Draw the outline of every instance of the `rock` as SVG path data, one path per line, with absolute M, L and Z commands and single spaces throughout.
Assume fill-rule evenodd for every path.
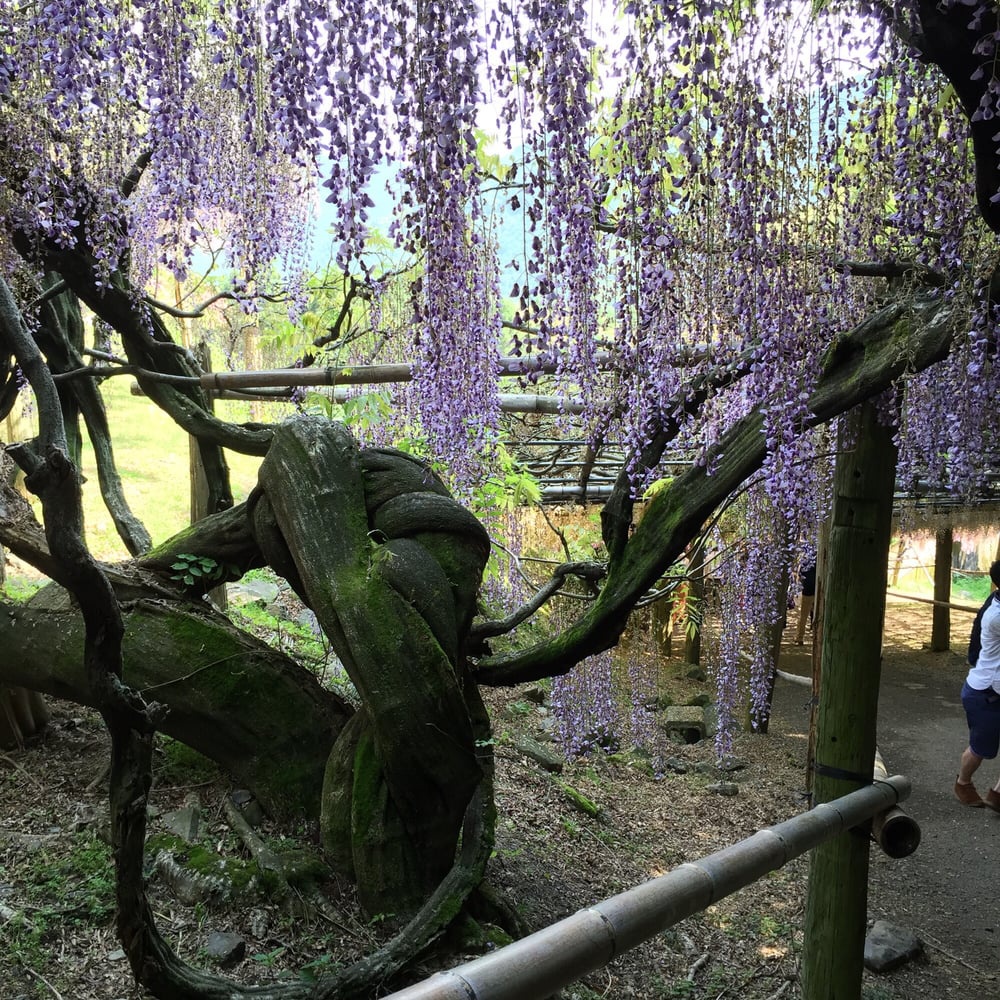
M 704 683 L 707 679 L 706 671 L 698 665 L 694 665 L 689 669 L 685 675 L 689 679 Z
M 555 731 L 558 725 L 557 719 L 553 715 L 548 715 L 539 719 L 538 728 L 536 732 L 537 739 L 542 741 L 553 742 L 555 738 Z
M 739 791 L 739 786 L 734 782 L 719 782 L 706 785 L 706 790 L 723 796 L 730 797 L 736 796 Z
M 533 685 L 523 690 L 523 697 L 527 700 L 540 705 L 544 704 L 546 697 L 546 692 L 540 685 Z
M 712 704 L 712 697 L 706 693 L 701 693 L 694 696 L 689 700 L 688 704 L 692 706 L 696 706 L 704 708 Z
M 246 951 L 246 941 L 239 935 L 232 932 L 220 932 L 216 931 L 209 934 L 205 948 L 206 953 L 213 961 L 222 966 L 228 966 L 235 965 L 245 957 Z
M 73 817 L 70 823 L 70 829 L 76 832 L 92 827 L 97 827 L 106 816 L 102 816 L 100 807 L 87 803 L 76 803 Z
M 124 950 L 119 948 L 109 953 L 107 957 L 110 962 L 118 962 L 123 960 L 126 958 L 126 954 Z
M 705 713 L 703 708 L 696 706 L 672 706 L 660 714 L 660 724 L 663 730 L 669 735 L 680 738 L 683 742 L 691 744 L 698 742 L 705 737 Z
M 227 596 L 230 603 L 239 606 L 255 602 L 259 602 L 265 605 L 274 601 L 279 593 L 279 588 L 275 583 L 259 578 L 249 579 L 245 578 L 239 582 L 227 586 Z
M 713 739 L 718 730 L 718 715 L 715 703 L 713 702 L 704 708 L 705 726 L 705 739 Z
M 189 843 L 196 843 L 199 837 L 200 821 L 200 806 L 196 802 L 179 809 L 168 813 L 163 816 L 163 823 L 167 830 Z
M 229 795 L 233 804 L 251 827 L 256 828 L 263 822 L 264 816 L 262 808 L 251 791 L 244 789 L 236 789 Z
M 688 772 L 689 768 L 686 762 L 677 757 L 670 757 L 663 763 L 666 769 L 678 774 L 684 774 Z
M 251 935 L 256 939 L 263 939 L 267 934 L 270 923 L 270 919 L 267 911 L 262 908 L 255 908 L 250 912 L 249 919 L 249 926 Z
M 718 773 L 718 768 L 712 763 L 704 761 L 699 761 L 694 764 L 693 769 L 695 773 L 716 777 Z
M 297 624 L 309 628 L 315 636 L 319 636 L 323 634 L 322 629 L 314 612 L 310 608 L 305 608 L 294 619 Z M 336 663 L 340 663 L 339 658 Z
M 563 759 L 552 751 L 529 736 L 516 736 L 513 741 L 514 748 L 540 765 L 546 770 L 555 773 L 562 772 L 564 765 Z
M 726 757 L 719 762 L 718 767 L 719 771 L 730 773 L 745 769 L 747 766 L 747 762 L 734 757 Z
M 0 830 L 0 844 L 5 842 L 16 846 L 25 853 L 34 853 L 49 847 L 58 837 L 58 833 L 36 834 L 25 834 L 14 831 L 8 832 Z
M 923 951 L 923 945 L 912 931 L 883 920 L 877 920 L 869 931 L 865 941 L 864 966 L 875 973 L 886 973 L 920 956 Z

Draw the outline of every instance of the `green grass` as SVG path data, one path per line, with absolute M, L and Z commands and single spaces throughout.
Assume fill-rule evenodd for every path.
M 109 924 L 115 913 L 114 870 L 109 846 L 89 833 L 80 832 L 74 836 L 69 850 L 56 853 L 43 850 L 32 856 L 30 863 L 19 867 L 17 878 L 21 892 L 29 904 L 23 917 L 19 916 L 0 926 L 0 967 L 20 966 L 32 970 L 49 966 L 55 962 L 66 928 L 99 928 Z
M 989 576 L 968 576 L 957 571 L 952 572 L 952 599 L 966 601 L 970 603 L 982 603 L 990 595 L 991 583 Z
M 970 575 L 957 570 L 952 570 L 951 601 L 972 604 L 981 604 L 990 593 L 991 583 L 988 575 Z M 929 597 L 933 596 L 933 581 L 928 571 L 919 573 L 911 571 L 900 578 L 897 587 L 889 587 L 912 595 Z
M 189 523 L 190 485 L 189 438 L 167 415 L 148 399 L 131 395 L 128 378 L 106 380 L 101 387 L 108 413 L 116 462 L 126 497 L 135 514 L 144 522 L 155 544 L 164 541 Z M 101 499 L 93 450 L 85 437 L 82 463 L 84 478 L 84 508 L 88 542 L 95 556 L 108 561 L 127 558 L 128 554 Z M 260 458 L 227 452 L 234 496 L 237 502 L 245 498 L 255 483 Z M 222 419 L 246 419 L 245 405 L 221 402 L 216 410 Z

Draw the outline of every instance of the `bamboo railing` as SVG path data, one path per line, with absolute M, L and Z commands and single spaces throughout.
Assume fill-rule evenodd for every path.
M 612 961 L 615 957 L 769 873 L 820 844 L 887 811 L 910 794 L 909 779 L 893 775 L 778 824 L 698 861 L 683 864 L 673 871 L 588 908 L 512 944 L 392 994 L 385 1000 L 543 1000 L 559 989 Z

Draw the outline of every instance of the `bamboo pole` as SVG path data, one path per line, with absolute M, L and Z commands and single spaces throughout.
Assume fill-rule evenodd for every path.
M 881 423 L 874 403 L 867 402 L 850 412 L 842 422 L 834 488 L 825 579 L 821 677 L 814 769 L 814 799 L 821 803 L 868 782 L 873 771 L 877 707 L 896 455 L 891 429 Z M 806 912 L 801 1000 L 844 1000 L 860 996 L 866 923 L 869 844 L 867 833 L 854 830 L 823 845 L 812 854 Z
M 891 590 L 887 590 L 887 596 L 891 596 L 911 601 L 935 605 L 939 603 L 946 603 L 948 608 L 952 610 L 956 610 L 964 613 L 977 614 L 979 610 L 978 606 L 969 605 L 952 602 L 939 602 L 932 598 L 927 598 Z
M 907 857 L 916 851 L 921 839 L 921 830 L 915 820 L 906 813 L 898 805 L 875 815 L 872 822 L 872 838 L 889 857 L 896 859 Z M 882 754 L 876 749 L 872 780 L 881 781 L 888 779 L 888 772 Z
M 940 529 L 935 533 L 934 600 L 932 616 L 931 651 L 938 652 L 947 651 L 950 647 L 950 637 L 951 625 L 950 606 L 953 545 L 953 530 L 949 527 Z
M 576 415 L 585 412 L 586 408 L 581 400 L 563 396 L 550 396 L 528 393 L 500 393 L 498 397 L 500 409 L 505 412 Z M 251 392 L 239 392 L 228 389 L 222 390 L 209 389 L 210 398 L 247 401 L 287 402 L 291 395 L 273 396 L 255 395 Z M 358 394 L 337 384 L 328 396 L 335 404 L 342 404 Z M 293 385 L 328 384 L 303 382 L 300 378 L 286 378 L 285 387 Z M 136 383 L 131 388 L 132 395 L 141 395 L 142 391 Z M 219 377 L 232 373 L 221 372 Z M 299 372 L 288 374 L 298 376 Z M 208 376 L 202 376 L 203 383 Z M 691 464 L 692 459 L 683 464 Z
M 386 1000 L 542 1000 L 643 942 L 834 837 L 840 837 L 906 798 L 911 788 L 907 778 L 896 776 L 877 782 L 776 825 L 700 860 L 683 864 L 670 872 L 601 902 L 514 943 L 390 995 Z
M 217 390 L 264 387 L 353 385 L 397 383 L 411 381 L 414 376 L 414 366 L 405 363 L 374 365 L 351 365 L 336 367 L 267 370 L 236 372 L 206 372 L 200 379 L 202 387 L 207 390 Z M 551 374 L 557 371 L 556 364 L 529 357 L 502 357 L 497 359 L 496 372 L 497 377 L 514 377 L 532 374 Z M 607 352 L 598 352 L 596 361 L 599 366 L 606 366 L 611 358 Z

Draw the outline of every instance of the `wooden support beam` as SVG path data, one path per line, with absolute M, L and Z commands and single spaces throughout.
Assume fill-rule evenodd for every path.
M 843 420 L 835 477 L 826 576 L 814 785 L 815 802 L 825 803 L 870 783 L 874 764 L 877 708 L 896 454 L 891 429 L 881 424 L 874 404 L 865 402 Z M 802 1000 L 838 1000 L 860 996 L 867 913 L 869 829 L 856 827 L 812 851 L 806 914 L 802 983 Z
M 934 602 L 932 616 L 931 650 L 935 652 L 947 651 L 950 647 L 951 616 L 949 603 L 951 594 L 951 577 L 953 546 L 953 530 L 949 527 L 937 530 L 935 538 L 934 587 Z

